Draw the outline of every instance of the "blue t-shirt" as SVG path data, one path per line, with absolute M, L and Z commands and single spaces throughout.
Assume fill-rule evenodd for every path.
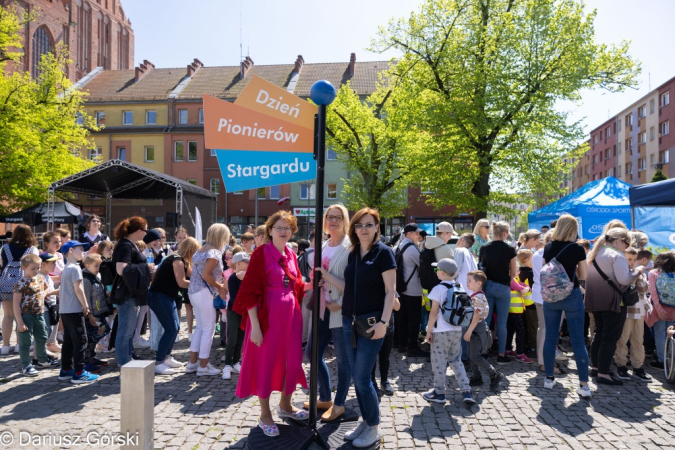
M 364 258 L 360 258 L 360 248 L 358 247 L 349 254 L 344 276 L 345 282 L 345 287 L 342 305 L 342 315 L 351 319 L 353 315 L 366 314 L 383 310 L 386 293 L 385 286 L 382 274 L 388 270 L 396 269 L 396 265 L 393 250 L 379 241 L 374 244 Z

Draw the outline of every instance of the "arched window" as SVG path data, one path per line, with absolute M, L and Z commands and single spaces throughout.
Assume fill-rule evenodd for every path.
M 35 32 L 33 36 L 32 47 L 32 57 L 31 74 L 34 79 L 39 77 L 41 71 L 40 66 L 42 55 L 52 52 L 54 51 L 54 45 L 45 26 L 40 26 Z
M 79 76 L 82 76 L 91 70 L 91 65 L 90 56 L 91 50 L 90 46 L 91 38 L 91 10 L 88 4 L 77 0 L 77 59 L 76 64 L 79 72 Z

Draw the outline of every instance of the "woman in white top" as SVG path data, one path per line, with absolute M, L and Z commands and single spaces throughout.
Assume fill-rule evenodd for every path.
M 349 228 L 349 215 L 346 207 L 341 204 L 336 204 L 329 207 L 324 214 L 323 223 L 323 231 L 330 235 L 330 239 L 322 244 L 322 260 L 320 266 L 314 269 L 322 273 L 320 299 L 320 304 L 314 306 L 320 308 L 319 336 L 319 344 L 318 348 L 319 360 L 318 380 L 319 384 L 319 400 L 316 407 L 327 410 L 322 416 L 322 421 L 327 422 L 333 421 L 343 415 L 345 411 L 344 405 L 351 380 L 349 365 L 345 348 L 341 309 L 344 286 L 344 273 L 349 253 L 350 241 L 347 235 Z M 324 353 L 331 340 L 333 341 L 338 367 L 338 383 L 334 402 L 331 401 L 331 386 L 328 368 L 323 358 Z M 307 350 L 311 352 L 311 343 L 308 343 Z
M 88 251 L 95 253 L 99 241 L 109 240 L 107 235 L 101 233 L 102 225 L 102 221 L 100 217 L 94 214 L 87 217 L 85 224 L 85 233 L 78 237 L 79 242 L 88 243 L 90 247 Z

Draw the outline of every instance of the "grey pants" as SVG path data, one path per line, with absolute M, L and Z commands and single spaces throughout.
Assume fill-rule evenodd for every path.
M 445 394 L 445 383 L 448 363 L 450 365 L 454 373 L 455 378 L 461 391 L 464 392 L 470 391 L 469 381 L 464 366 L 461 361 L 461 342 L 463 338 L 462 331 L 455 331 L 437 332 L 433 333 L 433 341 L 431 347 L 431 357 L 432 369 L 434 376 L 434 389 L 437 394 Z
M 496 372 L 493 366 L 482 355 L 489 347 L 492 342 L 491 334 L 487 326 L 485 321 L 480 321 L 472 333 L 470 341 L 468 345 L 471 368 L 473 377 L 480 377 L 480 368 L 487 372 L 489 376 L 493 376 Z

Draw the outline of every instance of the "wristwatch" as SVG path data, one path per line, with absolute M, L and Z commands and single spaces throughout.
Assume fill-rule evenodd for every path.
M 390 322 L 385 322 L 384 320 L 380 320 L 380 323 L 384 324 L 386 328 L 387 327 L 388 329 L 389 323 Z

